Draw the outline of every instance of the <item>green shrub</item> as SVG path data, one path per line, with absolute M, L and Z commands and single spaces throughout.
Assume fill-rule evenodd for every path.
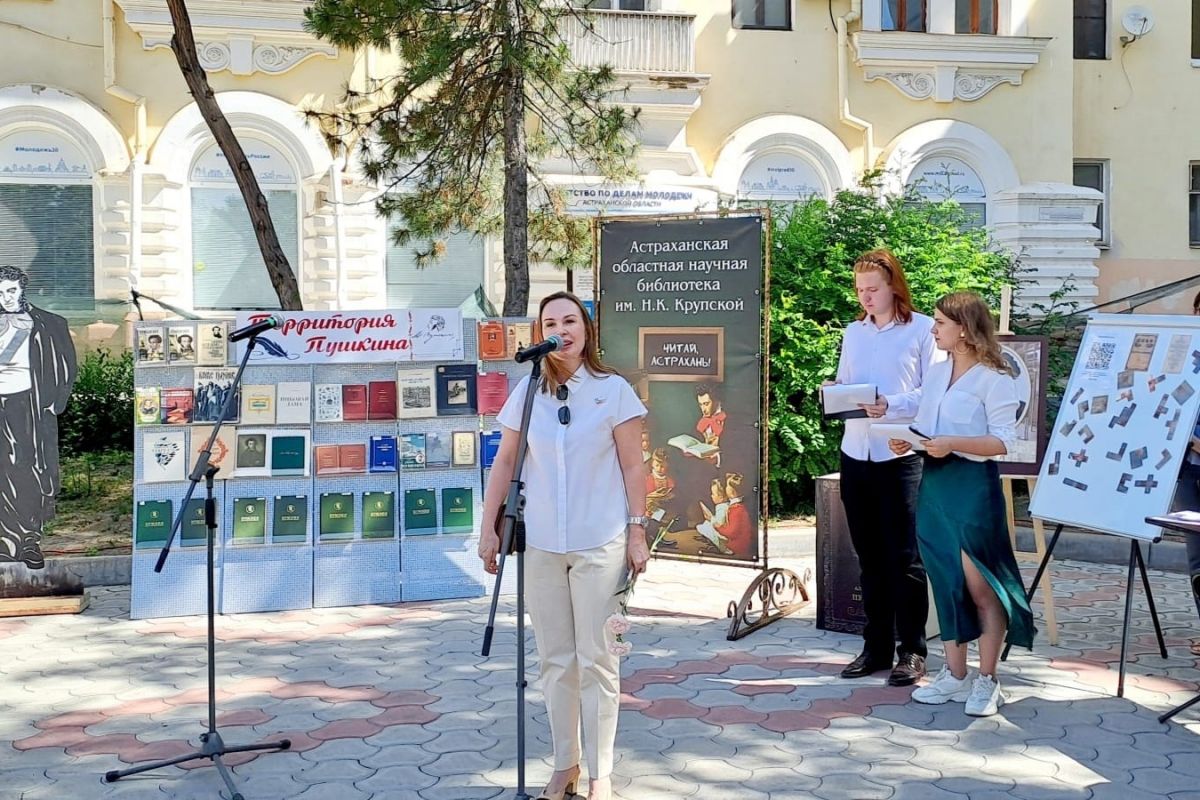
M 87 353 L 80 362 L 78 377 L 66 410 L 59 418 L 60 448 L 64 456 L 111 451 L 133 451 L 134 398 L 133 355 L 129 350 L 115 355 L 105 349 Z
M 1016 267 L 1011 256 L 990 249 L 985 230 L 964 229 L 969 217 L 954 201 L 933 205 L 902 196 L 879 196 L 876 176 L 871 176 L 860 189 L 841 191 L 832 201 L 818 200 L 773 209 L 771 251 L 771 391 L 769 419 L 770 453 L 770 499 L 773 514 L 785 514 L 812 506 L 814 477 L 836 470 L 843 424 L 824 420 L 819 411 L 818 390 L 822 381 L 835 377 L 842 333 L 859 312 L 854 292 L 852 265 L 857 255 L 880 246 L 890 248 L 903 264 L 918 311 L 930 314 L 937 299 L 950 291 L 973 289 L 997 309 L 1002 286 L 1012 281 Z

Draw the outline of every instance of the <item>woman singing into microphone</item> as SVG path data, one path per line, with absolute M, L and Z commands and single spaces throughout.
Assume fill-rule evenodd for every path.
M 534 338 L 557 335 L 563 346 L 546 357 L 531 412 L 524 472 L 526 538 L 527 596 L 541 667 L 541 680 L 553 739 L 555 771 L 538 800 L 561 800 L 574 792 L 580 776 L 580 720 L 590 782 L 587 800 L 609 800 L 619 701 L 619 658 L 610 651 L 604 623 L 615 610 L 624 574 L 643 572 L 650 555 L 645 532 L 646 473 L 641 449 L 641 419 L 647 411 L 627 382 L 600 361 L 594 327 L 578 298 L 568 292 L 557 292 L 541 301 Z M 504 431 L 486 488 L 479 553 L 488 572 L 496 573 L 500 532 L 489 529 L 512 481 L 525 394 L 530 389 L 528 377 L 515 388 L 497 417 Z

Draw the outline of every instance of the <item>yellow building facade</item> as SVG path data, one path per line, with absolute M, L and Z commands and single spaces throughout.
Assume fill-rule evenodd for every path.
M 1023 300 L 1039 301 L 1068 282 L 1071 296 L 1086 306 L 1187 277 L 1200 265 L 1200 138 L 1194 135 L 1200 73 L 1195 0 L 1150 0 L 1135 8 L 1113 0 L 592 0 L 590 27 L 569 21 L 564 32 L 580 63 L 612 63 L 628 91 L 623 101 L 640 108 L 640 182 L 615 187 L 562 168 L 553 176 L 578 214 L 663 213 L 716 207 L 719 202 L 829 196 L 878 168 L 894 190 L 909 184 L 931 197 L 954 196 L 989 227 L 997 243 L 1018 253 L 1028 271 Z M 31 300 L 81 323 L 127 315 L 132 290 L 178 308 L 209 314 L 276 305 L 231 175 L 179 73 L 169 42 L 172 31 L 164 0 L 8 0 L 0 8 L 0 259 L 29 271 Z M 498 306 L 504 294 L 499 243 L 457 235 L 442 263 L 419 271 L 412 252 L 393 245 L 370 200 L 378 191 L 305 120 L 304 111 L 335 108 L 346 85 L 360 86 L 395 67 L 386 53 L 343 51 L 304 32 L 301 0 L 188 0 L 199 51 L 221 105 L 245 145 L 300 283 L 306 309 L 461 304 L 480 286 Z M 562 272 L 535 269 L 533 300 L 565 284 Z M 1189 310 L 1189 295 L 1164 299 L 1153 310 Z

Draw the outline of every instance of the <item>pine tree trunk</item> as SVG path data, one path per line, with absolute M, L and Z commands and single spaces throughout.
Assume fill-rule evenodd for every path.
M 246 205 L 266 268 L 283 310 L 303 310 L 297 279 L 281 247 L 268 208 L 268 203 L 259 186 L 239 141 L 220 108 L 200 63 L 189 17 L 184 0 L 166 0 L 175 31 L 171 44 L 184 79 L 203 117 L 231 168 Z
M 518 52 L 521 44 L 520 0 L 507 0 L 510 46 L 509 65 L 506 77 L 504 111 L 504 229 L 505 297 L 503 312 L 505 316 L 525 317 L 529 314 L 528 213 L 527 203 L 528 169 L 525 136 L 525 109 L 523 63 Z

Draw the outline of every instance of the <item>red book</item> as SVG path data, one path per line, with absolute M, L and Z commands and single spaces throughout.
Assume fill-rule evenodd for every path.
M 314 448 L 315 473 L 319 474 L 336 473 L 339 469 L 339 447 L 336 445 L 319 445 Z
M 344 384 L 342 389 L 343 421 L 360 421 L 368 419 L 368 393 L 366 384 Z
M 494 415 L 500 412 L 508 396 L 508 387 L 507 374 L 503 372 L 493 372 L 484 374 L 479 374 L 477 378 L 477 391 L 478 413 L 485 415 Z
M 504 360 L 506 356 L 506 343 L 504 323 L 498 320 L 481 320 L 478 324 L 479 355 L 482 360 Z
M 345 472 L 367 472 L 366 444 L 344 444 L 337 445 L 340 471 Z
M 193 419 L 194 399 L 192 388 L 163 388 L 161 394 L 161 407 L 162 419 L 165 424 L 180 425 L 191 423 Z
M 395 381 L 371 381 L 368 386 L 368 420 L 393 420 L 397 418 L 397 385 Z

